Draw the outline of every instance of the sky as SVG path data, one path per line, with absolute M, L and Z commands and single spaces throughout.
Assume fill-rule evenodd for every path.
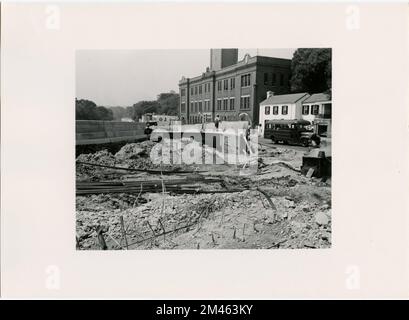
M 182 76 L 189 77 L 194 77 L 203 73 L 210 64 L 210 49 L 190 50 L 181 50 L 77 50 L 76 55 L 76 98 L 94 101 L 99 106 L 130 106 L 141 100 L 156 100 L 158 94 L 173 90 L 178 93 L 178 83 Z M 241 60 L 247 52 L 252 56 L 259 55 L 291 59 L 295 49 L 239 49 L 238 59 Z

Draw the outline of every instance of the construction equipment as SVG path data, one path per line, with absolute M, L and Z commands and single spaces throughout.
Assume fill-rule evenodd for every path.
M 302 161 L 301 173 L 309 177 L 313 177 L 320 178 L 324 177 L 327 178 L 331 176 L 331 157 L 326 157 L 325 152 L 318 150 L 317 151 L 309 154 L 305 156 L 303 156 Z

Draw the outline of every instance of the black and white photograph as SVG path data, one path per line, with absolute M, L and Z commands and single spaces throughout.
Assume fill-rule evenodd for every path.
M 138 319 L 199 318 L 223 316 L 262 319 L 278 310 L 268 300 L 306 300 L 405 299 L 409 297 L 408 197 L 404 196 L 409 187 L 409 36 L 408 3 L 315 3 L 266 0 L 255 3 L 243 1 L 82 1 L 23 3 L 1 2 L 1 145 L 0 297 L 7 299 L 103 299 L 104 308 L 90 308 L 91 317 L 107 316 L 106 310 L 119 311 L 119 307 L 108 308 L 107 299 L 141 300 L 130 309 Z M 292 309 L 305 313 L 306 307 Z
M 211 48 L 197 50 L 77 50 L 76 55 L 76 97 L 75 101 L 76 159 L 76 250 L 227 249 L 331 249 L 331 188 L 332 56 L 332 48 L 253 49 Z

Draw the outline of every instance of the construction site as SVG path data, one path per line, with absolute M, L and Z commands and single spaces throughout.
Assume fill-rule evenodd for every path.
M 234 163 L 222 159 L 210 164 L 201 160 L 208 156 L 216 158 L 221 156 L 217 146 L 208 145 L 190 135 L 184 138 L 142 139 L 138 142 L 117 142 L 96 147 L 88 143 L 89 148 L 77 148 L 76 169 L 76 244 L 78 250 L 193 249 L 263 249 L 291 248 L 298 249 L 331 248 L 331 144 L 324 141 L 320 147 L 301 147 L 276 144 L 260 139 L 253 145 L 253 159 Z M 196 150 L 196 161 L 169 163 L 163 160 L 169 145 L 171 153 Z

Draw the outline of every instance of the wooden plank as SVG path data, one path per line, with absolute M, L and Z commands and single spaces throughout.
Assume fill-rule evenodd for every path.
M 311 167 L 307 172 L 306 177 L 311 178 L 313 175 L 315 171 L 315 168 Z

